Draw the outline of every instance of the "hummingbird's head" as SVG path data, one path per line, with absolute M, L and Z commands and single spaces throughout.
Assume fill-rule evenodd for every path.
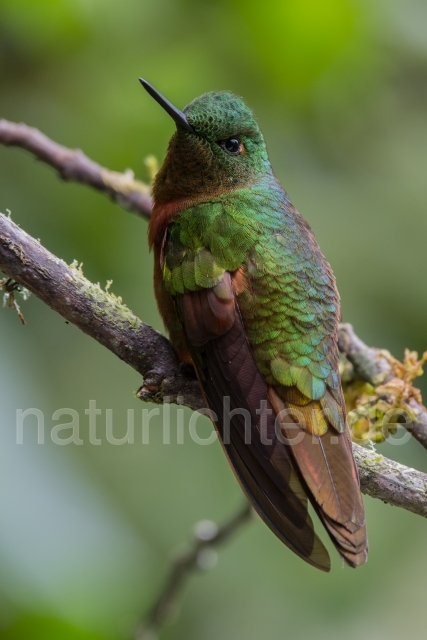
M 147 83 L 141 80 L 144 87 L 163 107 L 176 122 L 177 129 L 170 141 L 166 158 L 156 177 L 153 189 L 155 203 L 162 203 L 182 199 L 209 199 L 212 195 L 235 189 L 251 183 L 271 170 L 264 140 L 253 114 L 242 99 L 227 91 L 207 93 L 193 100 L 182 112 L 177 109 Z

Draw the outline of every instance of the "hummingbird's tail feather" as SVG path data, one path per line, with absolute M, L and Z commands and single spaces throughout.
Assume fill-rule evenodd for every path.
M 224 448 L 233 469 L 245 493 L 259 515 L 276 536 L 297 555 L 316 568 L 326 572 L 330 571 L 330 560 L 327 550 L 315 533 L 313 523 L 307 511 L 305 513 L 305 519 L 297 527 L 293 521 L 284 503 L 283 495 L 259 463 L 255 463 L 245 443 L 240 447 L 236 447 L 236 441 Z
M 212 316 L 222 314 L 226 319 L 230 313 L 230 306 L 213 304 L 212 295 L 214 289 L 182 294 L 178 301 L 180 313 L 199 379 L 209 406 L 216 414 L 215 426 L 235 474 L 247 496 L 260 516 L 281 541 L 308 563 L 324 571 L 330 571 L 330 559 L 327 551 L 316 534 L 307 508 L 308 500 L 285 446 L 278 441 L 275 432 L 275 415 L 268 398 L 268 387 L 256 364 L 246 336 L 238 308 L 234 307 L 234 321 L 231 327 L 219 317 L 216 322 Z M 228 299 L 220 290 L 221 300 Z M 219 328 L 216 336 L 212 335 L 215 327 Z M 259 412 L 264 406 L 264 419 Z M 223 282 L 227 287 L 228 279 L 224 278 Z
M 355 567 L 361 565 L 366 561 L 368 548 L 363 504 L 360 491 L 358 476 L 352 453 L 350 437 L 347 426 L 341 433 L 330 427 L 320 435 L 316 425 L 307 424 L 301 425 L 288 415 L 281 422 L 282 432 L 289 441 L 289 449 L 303 479 L 307 486 L 311 500 L 338 551 L 348 565 Z M 302 409 L 282 400 L 273 389 L 270 389 L 270 398 L 277 414 L 285 409 Z M 303 411 L 305 419 L 316 415 L 316 411 L 308 411 L 309 405 Z M 318 404 L 318 401 L 312 401 L 312 405 Z

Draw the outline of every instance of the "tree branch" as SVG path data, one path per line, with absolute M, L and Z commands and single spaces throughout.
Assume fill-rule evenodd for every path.
M 166 338 L 138 318 L 116 297 L 87 280 L 76 265 L 68 266 L 20 228 L 9 218 L 0 213 L 0 268 L 11 278 L 28 289 L 68 321 L 74 324 L 144 376 L 144 383 L 137 395 L 142 399 L 160 403 L 164 400 L 185 405 L 195 410 L 205 407 L 199 385 L 191 368 L 179 363 L 171 346 Z M 419 488 L 427 486 L 427 474 L 404 467 L 355 445 L 356 458 L 361 475 L 363 491 L 388 503 L 427 517 L 427 494 Z M 358 362 L 355 352 L 361 354 L 363 345 L 349 325 L 343 325 L 340 346 L 354 363 Z M 363 346 L 372 355 L 369 366 L 373 367 L 378 353 Z M 423 407 L 419 407 L 421 413 L 427 413 Z M 409 481 L 402 483 L 403 476 Z M 348 339 L 344 345 L 344 334 Z
M 362 492 L 365 494 L 394 506 L 403 508 L 415 514 L 427 517 L 427 474 L 418 471 L 384 457 L 372 448 L 362 447 L 353 443 L 353 452 L 359 473 Z
M 339 350 L 343 353 L 353 366 L 355 375 L 359 379 L 369 383 L 375 387 L 384 383 L 392 379 L 394 375 L 390 360 L 386 358 L 383 350 L 367 346 L 355 333 L 351 324 L 340 324 L 339 335 Z M 413 398 L 408 403 L 415 419 L 411 422 L 401 424 L 427 449 L 427 409 Z
M 135 316 L 118 298 L 87 280 L 76 265 L 69 266 L 44 248 L 40 243 L 21 229 L 9 218 L 0 213 L 0 269 L 10 277 L 25 287 L 68 321 L 74 324 L 140 373 L 144 378 L 144 384 L 139 393 L 141 399 L 162 402 L 164 396 L 169 396 L 171 403 L 179 400 L 178 396 L 185 398 L 185 404 L 194 409 L 200 409 L 204 404 L 195 376 L 180 364 L 168 340 L 161 334 Z
M 53 141 L 38 130 L 22 123 L 18 124 L 0 118 L 0 143 L 6 146 L 16 146 L 28 151 L 36 158 L 54 168 L 62 179 L 88 185 L 105 194 L 124 208 L 137 213 L 146 218 L 151 216 L 151 202 L 149 186 L 135 179 L 132 171 L 121 173 L 106 169 L 87 157 L 82 151 L 69 149 Z

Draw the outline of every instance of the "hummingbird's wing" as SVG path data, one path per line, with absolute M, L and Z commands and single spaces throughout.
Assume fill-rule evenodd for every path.
M 346 420 L 346 410 L 340 382 L 337 337 L 339 314 L 339 299 L 332 270 L 321 253 L 311 230 L 295 209 L 289 205 L 283 210 L 284 224 L 270 233 L 263 233 L 263 242 L 255 245 L 251 253 L 246 288 L 238 299 L 248 339 L 253 349 L 255 360 L 269 384 L 269 397 L 276 414 L 280 417 L 281 429 L 289 442 L 289 452 L 307 487 L 309 496 L 339 553 L 350 566 L 359 566 L 367 560 L 367 541 L 364 508 Z
M 280 440 L 275 432 L 275 413 L 268 398 L 268 387 L 255 362 L 235 299 L 230 274 L 226 272 L 215 286 L 176 296 L 177 311 L 180 315 L 186 337 L 207 402 L 216 415 L 215 425 L 231 465 L 243 489 L 259 514 L 274 533 L 291 549 L 304 560 L 321 570 L 330 571 L 330 562 L 328 552 L 314 532 L 313 524 L 307 509 L 307 497 L 286 446 Z

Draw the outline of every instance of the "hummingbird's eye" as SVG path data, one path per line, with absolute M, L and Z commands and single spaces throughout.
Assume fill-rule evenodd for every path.
M 219 143 L 230 155 L 239 155 L 243 150 L 243 145 L 238 137 L 233 136 Z

